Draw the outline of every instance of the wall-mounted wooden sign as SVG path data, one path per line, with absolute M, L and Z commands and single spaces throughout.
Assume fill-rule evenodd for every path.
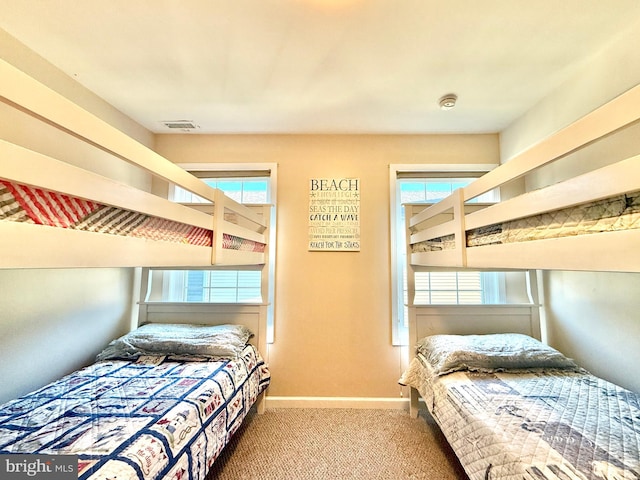
M 309 180 L 309 251 L 360 251 L 360 180 L 356 178 L 342 178 L 328 179 L 314 178 Z

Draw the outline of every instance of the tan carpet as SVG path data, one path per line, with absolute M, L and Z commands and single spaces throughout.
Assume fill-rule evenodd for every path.
M 252 411 L 215 463 L 208 480 L 264 479 L 269 480 L 312 480 L 371 479 L 389 480 L 414 479 L 449 480 L 468 480 L 440 431 L 427 413 L 413 420 L 405 410 L 337 409 L 268 409 L 262 416 Z

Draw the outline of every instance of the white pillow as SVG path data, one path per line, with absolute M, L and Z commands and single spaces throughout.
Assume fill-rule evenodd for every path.
M 417 351 L 422 354 L 433 368 L 435 375 L 443 375 L 456 371 L 465 370 L 489 373 L 499 371 L 516 371 L 542 369 L 567 369 L 577 371 L 581 370 L 576 363 L 551 347 L 527 335 L 509 333 L 507 334 L 468 335 L 435 335 L 426 337 L 420 340 L 417 345 Z
M 241 325 L 225 324 L 221 325 L 163 324 L 146 324 L 131 332 L 111 342 L 96 358 L 102 360 L 117 358 L 133 358 L 142 355 L 201 355 L 219 358 L 237 358 L 240 354 L 253 334 L 249 329 Z

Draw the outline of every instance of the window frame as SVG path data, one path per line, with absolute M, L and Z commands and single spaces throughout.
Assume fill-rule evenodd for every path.
M 269 162 L 243 163 L 214 163 L 204 162 L 202 163 L 176 163 L 176 165 L 191 173 L 197 174 L 204 172 L 211 172 L 214 178 L 216 172 L 220 172 L 220 177 L 229 177 L 229 173 L 240 172 L 268 172 L 269 182 L 269 193 L 268 202 L 271 206 L 269 229 L 269 253 L 266 268 L 268 268 L 267 289 L 266 295 L 262 295 L 266 299 L 267 315 L 267 343 L 273 343 L 274 339 L 275 307 L 275 272 L 276 260 L 275 256 L 276 250 L 277 180 L 278 164 Z M 168 199 L 173 198 L 175 185 L 169 182 Z M 233 302 L 238 305 L 256 305 L 256 302 Z M 216 303 L 207 303 L 211 305 L 216 305 Z M 236 269 L 224 267 L 224 269 Z M 252 177 L 247 174 L 247 178 Z
M 398 175 L 409 174 L 426 177 L 430 175 L 448 175 L 454 178 L 456 174 L 471 173 L 485 173 L 495 168 L 500 164 L 390 164 L 389 171 L 390 229 L 391 269 L 390 273 L 391 299 L 392 344 L 399 346 L 408 346 L 408 327 L 400 321 L 401 317 L 399 311 L 400 297 L 402 293 L 403 278 L 398 278 L 399 260 L 397 253 L 399 247 L 396 232 L 400 229 L 405 230 L 405 225 L 400 220 L 398 212 L 401 207 L 397 185 Z

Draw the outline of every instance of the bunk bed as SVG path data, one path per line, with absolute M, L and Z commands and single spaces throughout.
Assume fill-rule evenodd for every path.
M 136 267 L 142 276 L 137 328 L 108 345 L 93 364 L 0 407 L 0 454 L 78 455 L 78 478 L 177 479 L 205 479 L 209 468 L 252 407 L 264 413 L 264 394 L 271 377 L 263 356 L 266 352 L 266 295 L 269 278 L 269 225 L 271 205 L 243 206 L 114 127 L 0 59 L 0 103 L 83 145 L 82 149 L 95 150 L 98 161 L 109 158 L 138 169 L 164 185 L 175 184 L 210 202 L 183 206 L 151 193 L 153 181 L 142 189 L 52 156 L 0 138 L 0 269 L 51 268 Z M 264 301 L 254 304 L 184 305 L 146 301 L 150 268 L 260 269 Z
M 540 341 L 536 270 L 564 270 L 640 272 L 640 205 L 640 155 L 615 161 L 493 204 L 473 203 L 479 195 L 524 180 L 546 178 L 542 169 L 575 160 L 576 153 L 637 122 L 640 117 L 640 87 L 638 85 L 436 204 L 405 205 L 409 311 L 409 340 L 415 351 L 399 383 L 411 387 L 411 416 L 417 416 L 420 398 L 445 435 L 470 479 L 640 479 L 640 394 L 634 393 L 594 376 Z M 531 305 L 490 306 L 472 321 L 455 311 L 445 320 L 431 311 L 439 308 L 414 305 L 415 287 L 414 272 L 436 270 L 522 270 L 528 272 L 533 292 Z
M 428 207 L 413 205 L 407 207 L 407 252 L 412 268 L 455 267 L 482 269 L 542 269 L 640 272 L 640 252 L 635 246 L 640 240 L 640 156 L 634 156 L 550 185 L 536 189 L 494 204 L 475 204 L 471 201 L 481 195 L 529 175 L 538 174 L 546 167 L 564 160 L 579 149 L 637 121 L 640 114 L 640 86 L 637 86 L 509 161 L 439 202 Z
M 235 201 L 82 108 L 0 59 L 0 101 L 30 115 L 119 160 L 124 160 L 156 178 L 183 188 L 211 202 L 204 207 L 180 205 L 161 197 L 52 157 L 4 140 L 0 140 L 0 243 L 3 253 L 0 259 L 0 268 L 97 267 L 111 266 L 126 267 L 200 267 L 216 265 L 265 265 L 267 256 L 269 205 L 249 207 Z

